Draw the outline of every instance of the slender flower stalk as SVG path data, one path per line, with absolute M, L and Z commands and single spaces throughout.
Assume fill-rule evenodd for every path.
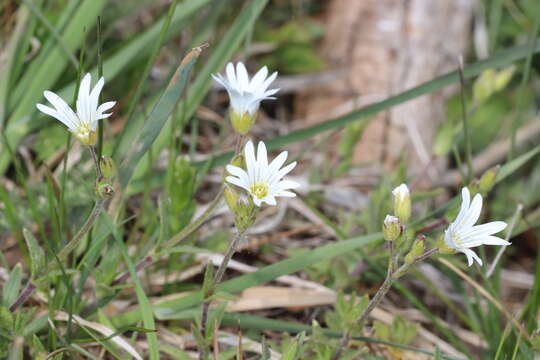
M 228 63 L 226 67 L 226 78 L 220 74 L 212 75 L 214 79 L 226 89 L 230 98 L 231 113 L 230 111 L 232 125 L 237 132 L 243 135 L 249 131 L 255 122 L 256 114 L 259 108 L 261 101 L 269 99 L 276 99 L 272 95 L 277 93 L 280 89 L 267 89 L 277 76 L 277 71 L 268 76 L 268 70 L 266 66 L 262 67 L 250 80 L 245 66 L 242 62 L 238 62 L 235 67 L 233 63 Z
M 99 101 L 99 96 L 103 88 L 105 81 L 102 76 L 91 91 L 91 76 L 88 72 L 81 82 L 76 103 L 76 112 L 59 96 L 53 92 L 47 90 L 44 93 L 45 98 L 53 105 L 53 108 L 42 104 L 36 104 L 37 108 L 42 112 L 55 118 L 61 122 L 85 145 L 95 145 L 97 140 L 96 131 L 98 120 L 110 117 L 113 113 L 105 113 L 109 110 L 117 103 L 112 101 L 98 105 Z
M 287 159 L 288 151 L 281 152 L 269 165 L 267 155 L 267 150 L 265 144 L 261 141 L 258 145 L 257 155 L 255 154 L 253 142 L 249 141 L 246 145 L 244 150 L 246 165 L 246 170 L 233 165 L 228 165 L 226 168 L 231 175 L 226 177 L 226 181 L 246 190 L 252 198 L 255 205 L 260 207 L 264 201 L 269 205 L 276 206 L 276 197 L 294 197 L 297 195 L 289 190 L 301 186 L 297 183 L 290 180 L 282 180 L 296 165 L 296 161 L 281 168 Z
M 451 223 L 444 235 L 444 242 L 449 248 L 463 253 L 467 256 L 468 264 L 470 267 L 475 260 L 479 265 L 482 265 L 482 261 L 474 251 L 469 248 L 484 245 L 511 245 L 509 242 L 493 235 L 505 229 L 507 225 L 504 221 L 496 221 L 478 225 L 474 225 L 478 220 L 480 216 L 482 207 L 482 195 L 476 194 L 471 204 L 470 197 L 470 193 L 467 187 L 462 188 L 462 202 L 460 210 L 454 222 Z

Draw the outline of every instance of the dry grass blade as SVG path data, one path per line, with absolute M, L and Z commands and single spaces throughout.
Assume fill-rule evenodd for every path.
M 442 258 L 438 258 L 438 262 L 439 261 L 453 271 L 459 276 L 473 287 L 485 298 L 489 301 L 503 313 L 508 320 L 512 322 L 517 331 L 525 338 L 529 341 L 531 340 L 529 335 L 523 326 L 505 309 L 503 305 L 488 292 L 479 284 L 466 274 L 454 265 L 447 260 Z
M 115 333 L 114 331 L 103 325 L 95 322 L 88 321 L 76 315 L 73 315 L 73 321 L 81 326 L 87 327 L 100 333 L 106 337 L 109 337 Z M 111 342 L 112 341 L 128 353 L 134 358 L 138 360 L 143 360 L 143 358 L 124 338 L 119 335 L 117 335 L 110 338 Z M 69 321 L 69 314 L 62 312 L 57 312 L 54 318 L 59 321 Z

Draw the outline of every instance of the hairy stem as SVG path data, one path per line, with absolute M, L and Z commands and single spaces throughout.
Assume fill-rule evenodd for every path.
M 215 275 L 210 288 L 208 294 L 204 294 L 205 297 L 209 297 L 212 295 L 215 288 L 221 281 L 227 268 L 228 264 L 235 252 L 239 244 L 244 237 L 244 231 L 238 231 L 230 243 L 228 248 L 220 265 Z M 202 338 L 205 339 L 206 335 L 206 330 L 208 319 L 208 314 L 210 306 L 210 301 L 205 299 L 202 309 L 201 320 L 201 329 L 200 329 Z M 206 359 L 208 350 L 204 345 L 199 352 L 199 359 L 202 360 Z
M 10 307 L 9 309 L 12 313 L 16 311 L 18 307 L 20 307 L 30 296 L 35 289 L 37 287 L 31 282 L 33 281 L 29 281 L 19 296 L 15 301 Z
M 61 261 L 66 259 L 69 254 L 73 251 L 82 239 L 86 234 L 92 227 L 99 216 L 104 207 L 106 199 L 97 198 L 93 209 L 86 221 L 78 232 L 74 236 L 62 249 L 58 254 L 58 259 Z M 47 274 L 56 268 L 56 263 L 51 263 L 47 269 Z
M 390 249 L 391 251 L 387 275 L 383 283 L 360 316 L 357 321 L 361 327 L 375 307 L 379 304 L 390 289 L 394 281 L 405 274 L 409 269 L 412 266 L 426 259 L 438 251 L 438 248 L 433 248 L 427 251 L 423 254 L 415 259 L 410 265 L 406 263 L 397 269 L 395 269 L 398 254 L 394 252 L 394 248 L 391 243 Z M 351 335 L 348 329 L 344 334 L 331 360 L 339 360 L 340 357 L 343 351 L 347 346 L 350 340 Z

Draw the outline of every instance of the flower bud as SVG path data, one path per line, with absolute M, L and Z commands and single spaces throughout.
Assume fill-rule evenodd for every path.
M 259 208 L 255 206 L 251 197 L 250 197 L 245 201 L 243 200 L 237 201 L 235 211 L 235 224 L 239 232 L 243 232 L 247 230 L 254 223 L 258 209 Z
M 257 114 L 251 114 L 247 111 L 242 114 L 240 114 L 235 111 L 231 109 L 230 113 L 231 123 L 235 131 L 243 135 L 247 134 L 254 124 Z
M 409 190 L 406 184 L 402 184 L 395 188 L 392 192 L 394 196 L 394 212 L 397 217 L 401 220 L 402 224 L 406 224 L 410 217 L 411 213 L 411 202 Z
M 108 156 L 102 156 L 99 164 L 102 175 L 107 178 L 114 177 L 116 172 L 114 162 L 112 158 Z
M 236 212 L 237 205 L 238 201 L 238 193 L 230 187 L 226 185 L 225 184 L 224 194 L 226 202 L 228 206 L 231 211 Z
M 425 247 L 425 237 L 423 236 L 419 236 L 413 244 L 412 248 L 409 253 L 405 256 L 405 263 L 409 265 L 411 265 L 416 259 L 422 255 L 423 255 Z
M 236 156 L 231 160 L 230 164 L 238 167 L 244 169 L 245 167 L 245 162 L 244 155 L 242 154 L 240 154 Z
M 491 190 L 495 184 L 495 181 L 500 168 L 499 164 L 496 166 L 491 168 L 486 171 L 481 177 L 479 181 L 479 190 L 483 192 L 487 192 Z
M 104 199 L 110 197 L 114 194 L 114 187 L 104 178 L 100 178 L 102 179 L 97 179 L 95 185 L 95 192 L 98 197 Z
M 401 234 L 402 230 L 402 226 L 400 221 L 398 217 L 390 215 L 387 215 L 383 223 L 383 234 L 386 241 L 394 241 L 398 239 Z

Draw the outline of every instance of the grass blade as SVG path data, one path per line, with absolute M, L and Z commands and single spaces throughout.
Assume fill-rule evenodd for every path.
M 148 119 L 140 132 L 138 137 L 132 144 L 127 156 L 122 162 L 119 169 L 120 182 L 123 188 L 127 185 L 131 177 L 136 166 L 158 136 L 180 98 L 186 86 L 193 66 L 203 49 L 202 46 L 192 50 L 185 56 L 161 97 L 150 113 Z

